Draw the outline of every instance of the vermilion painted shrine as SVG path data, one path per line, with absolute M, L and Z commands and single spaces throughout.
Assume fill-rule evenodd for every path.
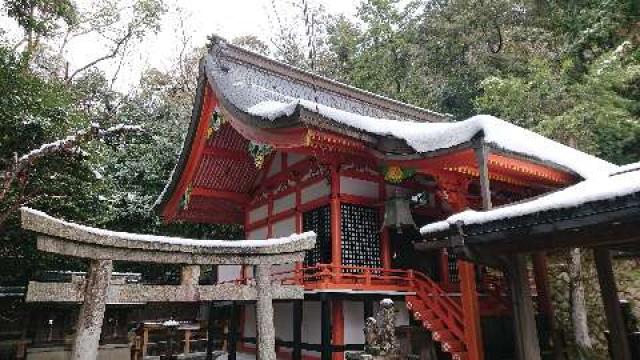
M 541 359 L 541 353 L 560 346 L 554 332 L 544 250 L 561 247 L 595 247 L 610 329 L 624 339 L 608 248 L 630 248 L 638 238 L 638 172 L 632 167 L 623 170 L 607 162 L 489 116 L 479 116 L 460 122 L 451 122 L 448 116 L 382 97 L 283 64 L 214 38 L 201 66 L 191 124 L 178 163 L 156 207 L 165 221 L 243 225 L 247 239 L 272 239 L 313 231 L 317 236 L 315 247 L 307 251 L 303 261 L 275 266 L 271 275 L 278 285 L 304 287 L 304 300 L 282 300 L 274 304 L 275 339 L 279 358 L 343 359 L 345 352 L 363 349 L 363 320 L 374 313 L 374 304 L 382 298 L 393 298 L 398 307 L 399 329 L 407 343 L 419 341 L 423 358 L 480 360 L 509 356 L 521 359 Z M 229 340 L 244 352 L 256 350 L 255 304 L 247 301 L 239 303 L 231 321 L 240 331 Z M 218 283 L 248 284 L 255 278 L 253 265 L 219 265 L 217 275 Z M 623 339 L 616 343 L 615 359 L 631 359 Z M 533 290 L 526 267 L 529 254 L 533 256 Z M 413 220 L 422 230 L 422 236 L 410 226 Z M 610 186 L 618 191 L 592 192 Z M 542 325 L 536 330 L 536 317 Z M 261 146 L 257 156 L 255 143 Z

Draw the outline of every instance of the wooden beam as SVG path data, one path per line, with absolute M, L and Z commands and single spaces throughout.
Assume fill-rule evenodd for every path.
M 525 256 L 517 254 L 507 260 L 507 269 L 506 273 L 509 283 L 511 292 L 513 308 L 514 327 L 516 340 L 516 358 L 519 360 L 541 360 L 540 348 L 531 293 Z
M 601 293 L 609 331 L 610 350 L 613 360 L 631 360 L 631 356 L 627 332 L 626 330 L 618 296 L 616 284 L 612 266 L 611 257 L 608 249 L 604 248 L 594 248 L 595 263 L 598 275 L 598 280 L 600 285 Z

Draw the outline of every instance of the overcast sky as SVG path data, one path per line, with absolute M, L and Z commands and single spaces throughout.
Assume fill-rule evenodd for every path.
M 255 35 L 266 41 L 272 37 L 275 30 L 272 25 L 274 5 L 281 16 L 293 16 L 300 9 L 290 6 L 294 0 L 164 0 L 169 11 L 163 16 L 161 33 L 147 37 L 144 42 L 136 47 L 122 68 L 118 79 L 117 88 L 124 90 L 131 85 L 138 82 L 140 72 L 147 67 L 166 69 L 174 62 L 182 45 L 183 29 L 194 47 L 206 44 L 207 36 L 214 33 L 229 39 L 243 35 Z M 65 56 L 70 62 L 72 68 L 82 65 L 102 54 L 107 53 L 108 49 L 99 38 L 85 37 L 69 44 Z M 339 13 L 354 16 L 359 0 L 306 0 L 313 5 L 323 4 L 328 13 L 335 14 Z M 6 17 L 0 16 L 1 28 L 12 30 L 9 35 L 19 38 L 15 25 L 10 24 Z M 116 66 L 115 62 L 100 66 L 105 72 L 112 73 Z M 92 0 L 75 0 L 80 7 L 91 6 Z

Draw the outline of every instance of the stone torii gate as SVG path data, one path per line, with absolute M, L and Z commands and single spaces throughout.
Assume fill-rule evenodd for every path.
M 81 288 L 74 284 L 56 284 L 30 283 L 26 301 L 58 301 L 69 298 L 82 303 L 76 328 L 71 360 L 96 360 L 100 336 L 107 301 L 175 301 L 256 300 L 257 335 L 258 355 L 261 360 L 276 360 L 272 299 L 302 299 L 304 295 L 301 286 L 272 284 L 270 277 L 272 265 L 304 261 L 304 251 L 314 246 L 316 235 L 312 232 L 277 239 L 228 241 L 220 240 L 196 240 L 110 231 L 79 225 L 54 218 L 42 212 L 27 208 L 21 208 L 22 228 L 38 233 L 37 246 L 39 250 L 63 255 L 89 259 L 88 275 Z M 183 264 L 182 283 L 177 286 L 130 284 L 110 285 L 114 260 L 123 261 Z M 210 285 L 198 285 L 199 266 L 212 264 L 255 265 L 255 285 L 222 284 Z

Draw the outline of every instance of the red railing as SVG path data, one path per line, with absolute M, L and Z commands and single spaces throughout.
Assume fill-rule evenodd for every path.
M 303 285 L 305 289 L 309 290 L 318 289 L 342 289 L 365 290 L 394 291 L 403 291 L 401 292 L 413 291 L 411 282 L 409 276 L 410 271 L 406 270 L 396 269 L 371 268 L 352 266 L 336 266 L 329 264 L 319 264 L 315 266 L 307 267 L 272 274 L 273 281 L 287 285 Z

